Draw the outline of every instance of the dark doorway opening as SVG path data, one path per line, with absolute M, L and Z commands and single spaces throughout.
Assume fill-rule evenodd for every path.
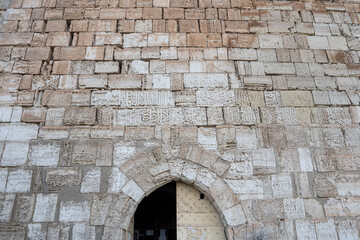
M 156 190 L 147 197 L 145 197 L 139 205 L 135 213 L 134 234 L 134 240 L 176 240 L 176 182 L 171 182 Z

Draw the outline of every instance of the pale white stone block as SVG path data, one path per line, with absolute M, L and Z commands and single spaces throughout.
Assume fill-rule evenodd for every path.
M 336 230 L 335 226 L 334 221 L 333 219 L 328 219 L 330 220 L 322 222 L 318 222 L 316 223 L 316 227 L 317 239 L 320 240 L 336 240 L 338 239 Z
M 264 197 L 264 188 L 263 183 L 261 180 L 255 179 L 250 179 L 246 180 L 227 180 L 227 182 L 230 187 L 234 192 L 236 194 L 237 194 L 240 199 L 263 199 Z
M 190 72 L 193 73 L 205 73 L 206 71 L 206 62 L 204 61 L 190 61 Z
M 8 194 L 4 195 L 1 195 L 0 198 L 0 223 L 8 222 L 10 221 L 15 199 L 15 194 Z
M 119 73 L 119 62 L 96 62 L 95 65 L 95 73 Z
M 259 35 L 259 39 L 260 47 L 263 48 L 283 48 L 283 44 L 282 37 L 281 35 Z
M 280 174 L 276 175 L 273 175 L 271 176 L 272 180 L 272 186 L 273 194 L 275 198 L 289 198 L 293 197 L 293 191 L 292 182 L 290 174 Z
M 147 34 L 145 33 L 133 33 L 129 34 L 124 34 L 124 39 L 123 46 L 124 48 L 133 47 L 146 47 L 147 45 Z
M 30 164 L 34 166 L 57 166 L 58 164 L 59 157 L 60 153 L 60 144 L 59 144 L 55 142 L 47 143 L 41 143 L 41 142 L 37 144 L 34 144 L 31 146 L 29 156 Z
M 205 149 L 216 149 L 217 147 L 216 129 L 214 128 L 205 128 L 201 127 L 203 128 L 198 128 L 198 141 L 201 146 Z
M 50 222 L 54 221 L 56 208 L 58 199 L 58 195 L 56 194 L 37 194 L 35 208 L 33 219 L 34 222 Z
M 330 36 L 332 37 L 328 37 L 328 39 L 331 51 L 332 50 L 343 50 L 347 51 L 348 49 L 347 43 L 345 37 L 341 36 Z
M 2 158 L 1 159 L 1 166 L 16 166 L 23 165 L 26 161 L 29 148 L 29 142 L 6 142 Z
M 257 51 L 254 49 L 250 49 L 234 48 L 230 48 L 229 50 L 228 48 L 229 54 L 229 59 L 232 60 L 241 60 L 250 61 L 257 60 Z
M 307 148 L 298 148 L 299 159 L 300 163 L 300 167 L 301 171 L 305 172 L 309 172 L 313 171 L 313 167 L 311 155 L 310 150 Z
M 38 130 L 38 126 L 34 124 L 0 124 L 0 141 L 2 140 L 15 141 L 25 141 L 37 138 Z
M 11 193 L 25 193 L 30 191 L 32 175 L 32 170 L 27 170 L 19 169 L 17 170 L 9 173 L 8 178 L 6 189 L 6 192 Z
M 131 156 L 135 153 L 136 149 L 134 144 L 130 143 L 119 142 L 114 145 L 113 160 L 114 165 L 116 166 L 120 166 L 131 158 Z
M 307 36 L 307 39 L 309 46 L 310 49 L 330 49 L 327 37 L 313 36 Z
M 94 226 L 89 226 L 88 224 L 84 223 L 77 223 L 73 225 L 72 238 L 74 240 L 95 240 L 96 235 Z
M 153 81 L 152 79 L 153 85 L 153 89 L 170 89 L 171 82 L 170 79 L 170 75 L 166 74 L 154 74 L 153 77 Z
M 60 205 L 59 221 L 64 222 L 71 222 L 88 221 L 90 216 L 90 206 L 89 202 L 85 201 L 81 202 L 68 201 L 66 202 L 61 202 Z
M 298 198 L 296 199 L 284 199 L 284 210 L 286 218 L 291 219 L 296 219 L 301 218 L 299 219 L 305 218 L 305 211 L 303 199 Z
M 105 75 L 80 75 L 79 80 L 79 87 L 82 88 L 104 88 L 107 84 L 107 76 Z
M 314 223 L 310 221 L 298 220 L 296 222 L 296 227 L 297 239 L 302 240 L 317 240 L 316 235 Z
M 28 224 L 28 226 L 27 237 L 31 240 L 44 240 L 46 239 L 46 235 L 45 228 L 43 229 L 41 225 L 42 224 Z
M 236 130 L 237 148 L 240 149 L 256 149 L 258 145 L 258 143 L 256 133 L 256 129 L 248 127 L 237 127 Z
M 168 47 L 170 48 L 161 48 L 160 53 L 160 60 L 175 60 L 179 57 L 178 56 L 177 48 L 173 47 Z
M 228 87 L 228 75 L 226 74 L 219 74 L 221 73 L 215 74 L 207 74 L 196 73 L 192 74 L 184 74 L 184 86 L 188 88 L 214 88 L 218 87 L 220 88 L 224 87 L 224 88 Z
M 357 225 L 357 222 L 354 220 L 347 220 L 343 221 L 339 221 L 337 224 L 337 228 L 339 237 L 339 240 L 358 240 L 359 238 L 359 233 Z
M 138 20 L 136 21 L 135 22 L 135 32 L 142 33 L 151 33 L 152 31 L 152 20 Z
M 242 207 L 240 204 L 238 204 L 224 211 L 223 212 L 225 219 L 227 224 L 231 226 L 238 226 L 245 223 L 246 221 L 246 217 Z
M 165 33 L 152 33 L 148 35 L 148 46 L 168 46 L 169 44 L 169 34 Z
M 129 73 L 132 74 L 148 74 L 149 72 L 149 62 L 147 62 L 140 60 L 135 60 L 130 63 Z
M 321 219 L 325 218 L 325 215 L 323 207 L 317 200 L 313 199 L 304 199 L 304 205 L 307 216 L 308 215 L 313 219 Z
M 145 194 L 143 190 L 132 180 L 130 180 L 122 189 L 122 191 L 137 202 L 139 202 L 144 195 Z
M 22 112 L 22 107 L 17 106 L 13 108 L 11 119 L 11 122 L 16 123 L 17 123 L 21 122 Z
M 6 181 L 8 176 L 8 172 L 7 168 L 0 168 L 0 192 L 5 192 L 6 186 Z M 1 148 L 1 143 L 0 146 Z
M 109 178 L 109 182 L 108 193 L 118 193 L 120 192 L 122 188 L 129 180 L 125 175 L 125 174 L 120 171 L 117 167 L 116 167 L 112 169 L 112 172 Z
M 80 192 L 83 193 L 100 192 L 101 173 L 100 167 L 95 169 L 92 169 L 90 170 L 86 173 L 82 182 Z
M 75 75 L 61 75 L 59 81 L 59 89 L 76 89 L 77 87 L 77 76 Z
M 12 107 L 0 107 L 0 122 L 10 122 L 11 118 L 12 111 Z

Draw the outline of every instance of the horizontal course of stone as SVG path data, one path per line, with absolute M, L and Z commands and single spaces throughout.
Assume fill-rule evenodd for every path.
M 0 239 L 130 239 L 133 214 L 142 198 L 170 180 L 181 180 L 198 188 L 210 198 L 222 217 L 228 239 L 359 239 L 360 191 L 360 7 L 359 1 L 318 1 L 314 2 L 234 0 L 0 0 Z

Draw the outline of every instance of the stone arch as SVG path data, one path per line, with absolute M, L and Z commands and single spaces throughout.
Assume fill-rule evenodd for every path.
M 131 235 L 132 220 L 138 205 L 144 197 L 149 195 L 158 188 L 172 181 L 181 181 L 191 185 L 207 196 L 217 210 L 221 217 L 226 232 L 227 240 L 232 229 L 245 223 L 246 219 L 245 213 L 240 201 L 236 195 L 226 182 L 222 176 L 224 175 L 230 166 L 230 164 L 213 153 L 204 149 L 197 145 L 193 144 L 183 144 L 173 152 L 167 145 L 160 145 L 153 147 L 151 151 L 137 152 L 130 159 L 124 163 L 116 170 L 119 177 L 112 181 L 121 181 L 121 191 L 114 195 L 115 202 L 111 203 L 105 219 L 105 226 L 104 235 L 105 239 L 122 239 L 119 236 L 129 239 L 129 234 Z M 116 233 L 118 236 L 109 236 L 110 232 L 112 234 Z M 119 228 L 115 232 L 114 228 Z M 111 230 L 107 234 L 107 229 Z

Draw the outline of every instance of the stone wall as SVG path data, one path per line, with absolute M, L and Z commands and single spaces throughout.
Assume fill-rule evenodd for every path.
M 131 221 L 137 205 L 144 196 L 169 181 L 180 180 L 193 185 L 208 196 L 222 217 L 228 239 L 359 239 L 360 190 L 360 109 L 359 74 L 360 3 L 347 1 L 321 2 L 234 0 L 2 0 L 0 4 L 0 215 L 0 239 L 125 239 L 132 232 Z

